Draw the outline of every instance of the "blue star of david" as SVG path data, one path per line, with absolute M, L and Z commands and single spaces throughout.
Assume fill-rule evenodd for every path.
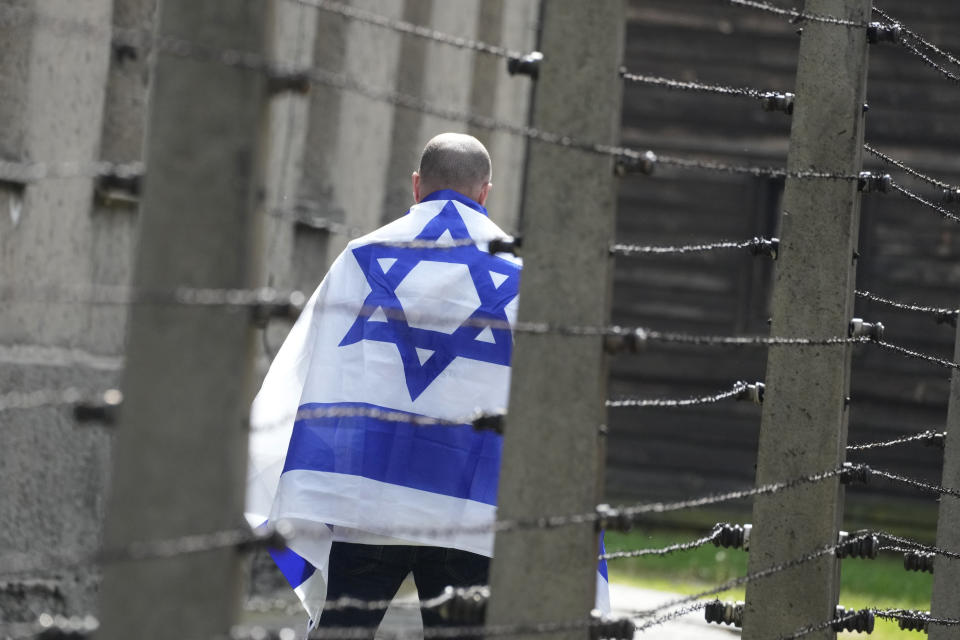
M 416 400 L 457 357 L 509 366 L 512 348 L 512 334 L 506 327 L 507 319 L 505 308 L 518 294 L 520 268 L 512 262 L 489 254 L 473 245 L 456 246 L 449 248 L 396 247 L 379 244 L 368 244 L 352 251 L 371 289 L 358 316 L 340 343 L 341 347 L 368 340 L 395 344 L 399 352 L 411 400 Z M 410 326 L 396 292 L 401 282 L 422 261 L 441 262 L 466 265 L 481 305 L 451 334 Z M 426 225 L 416 239 L 421 240 L 437 240 L 447 232 L 454 239 L 471 239 L 468 231 L 452 200 Z M 434 352 L 421 363 L 418 349 Z M 485 339 L 477 340 L 483 331 Z M 384 314 L 376 313 L 380 308 L 384 310 Z

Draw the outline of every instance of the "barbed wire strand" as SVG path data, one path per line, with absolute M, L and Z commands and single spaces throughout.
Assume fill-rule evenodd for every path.
M 913 620 L 920 619 L 930 624 L 945 626 L 956 626 L 960 625 L 960 619 L 956 619 L 940 618 L 932 616 L 925 612 L 920 612 L 903 609 L 871 609 L 875 616 L 883 619 L 894 620 Z
M 14 567 L 0 565 L 0 578 L 27 573 L 41 573 L 68 569 L 100 562 L 115 562 L 173 557 L 178 555 L 199 553 L 234 546 L 264 544 L 264 536 L 246 529 L 229 529 L 209 533 L 189 535 L 165 539 L 138 542 L 119 548 L 106 550 L 98 554 L 82 555 L 74 557 L 48 556 L 40 564 Z M 847 470 L 842 467 L 783 481 L 719 494 L 712 494 L 681 501 L 641 503 L 620 507 L 615 510 L 623 517 L 631 519 L 644 514 L 673 512 L 762 495 L 770 495 L 825 481 L 837 477 Z M 446 527 L 398 527 L 380 533 L 395 536 L 443 537 L 460 534 L 481 534 L 533 529 L 550 530 L 568 526 L 587 525 L 595 526 L 602 516 L 596 511 L 584 513 L 512 519 L 470 526 Z M 309 523 L 290 528 L 294 535 L 310 536 L 313 525 Z M 318 529 L 327 525 L 317 524 Z
M 720 241 L 709 243 L 673 246 L 658 246 L 617 243 L 612 245 L 610 250 L 611 254 L 629 256 L 639 254 L 679 254 L 730 249 L 746 249 L 756 245 L 756 238 L 742 242 L 726 241 Z
M 911 42 L 909 36 L 905 38 L 901 37 L 898 42 L 901 46 L 921 60 L 926 65 L 948 80 L 955 83 L 960 83 L 960 76 L 954 73 L 945 67 L 939 64 L 932 58 L 919 49 L 916 44 L 918 40 Z
M 660 548 L 650 548 L 625 551 L 618 551 L 610 552 L 600 555 L 600 559 L 607 560 L 612 560 L 650 556 L 662 556 L 671 554 L 680 551 L 690 550 L 701 547 L 712 542 L 718 538 L 722 530 L 720 527 L 714 527 L 711 533 L 704 537 L 692 541 L 672 544 L 668 546 Z
M 836 625 L 855 619 L 860 615 L 860 611 L 850 611 L 826 621 L 805 626 L 787 635 L 780 635 L 777 640 L 794 640 L 825 629 L 832 628 Z
M 869 27 L 869 23 L 851 20 L 834 16 L 805 12 L 794 9 L 786 9 L 761 0 L 723 0 L 728 3 L 735 6 L 754 9 L 790 18 L 792 22 L 806 21 L 865 29 Z
M 674 620 L 687 614 L 702 610 L 710 603 L 707 602 L 698 602 L 679 608 L 667 614 L 652 617 L 644 622 L 636 626 L 635 631 L 641 633 L 651 628 Z
M 775 92 L 748 87 L 737 87 L 733 86 L 708 84 L 692 81 L 687 81 L 657 76 L 634 73 L 623 69 L 621 73 L 622 78 L 628 82 L 684 91 L 718 94 L 722 95 L 746 97 L 757 99 L 761 99 Z
M 888 155 L 865 143 L 864 148 L 867 152 L 887 163 L 902 170 L 912 176 L 926 183 L 939 188 L 950 191 L 956 191 L 958 187 L 942 181 L 929 175 L 923 173 Z
M 954 370 L 960 369 L 960 363 L 934 356 L 926 354 L 913 350 L 882 340 L 876 340 L 872 342 L 879 347 L 899 354 L 907 358 L 920 360 L 946 368 Z
M 376 26 L 419 38 L 451 46 L 456 48 L 478 52 L 504 58 L 520 58 L 525 53 L 481 41 L 454 35 L 424 26 L 401 20 L 392 19 L 386 16 L 328 0 L 293 0 L 298 4 L 335 14 L 351 20 Z
M 687 604 L 708 596 L 713 596 L 735 588 L 802 565 L 827 555 L 835 554 L 837 549 L 843 544 L 829 544 L 786 561 L 769 566 L 726 581 L 720 584 L 690 595 L 684 596 L 667 601 L 649 610 L 643 610 L 632 612 L 638 616 L 642 616 L 654 614 L 659 611 Z M 870 534 L 863 533 L 850 537 L 845 544 L 854 543 L 868 538 Z
M 905 311 L 909 311 L 930 314 L 940 317 L 955 317 L 960 315 L 960 310 L 954 309 L 918 305 L 909 303 L 903 303 L 879 296 L 869 291 L 863 290 L 855 290 L 855 295 L 872 301 Z
M 738 381 L 729 390 L 710 395 L 680 399 L 658 398 L 619 398 L 606 401 L 606 406 L 611 408 L 634 407 L 682 407 L 715 403 L 726 399 L 738 397 L 746 391 L 749 386 L 746 382 Z
M 891 447 L 903 444 L 920 441 L 929 441 L 938 438 L 942 438 L 946 436 L 946 432 L 940 432 L 932 429 L 916 434 L 902 436 L 891 440 L 849 445 L 846 448 L 847 451 L 860 451 Z
M 891 188 L 892 188 L 906 197 L 922 205 L 935 211 L 943 218 L 952 222 L 960 222 L 960 216 L 953 213 L 940 206 L 935 204 L 895 182 L 891 182 Z
M 960 489 L 942 486 L 928 483 L 880 469 L 869 467 L 869 472 L 871 476 L 876 475 L 892 481 L 911 486 L 932 493 L 950 496 L 956 498 L 960 498 Z
M 123 358 L 119 356 L 96 354 L 78 348 L 62 347 L 50 345 L 24 344 L 0 344 L 0 363 L 24 366 L 34 365 L 51 366 L 78 366 L 95 370 L 106 371 L 116 371 L 121 369 L 123 365 Z
M 921 43 L 925 47 L 944 57 L 955 65 L 960 66 L 960 59 L 949 52 L 944 50 L 909 28 L 901 21 L 894 18 L 884 11 L 874 5 L 872 11 L 878 15 L 889 23 L 899 25 L 902 32 Z
M 626 159 L 642 159 L 648 153 L 620 146 L 579 140 L 570 136 L 433 104 L 418 97 L 367 84 L 339 73 L 316 67 L 301 67 L 277 64 L 258 54 L 230 49 L 220 49 L 168 36 L 152 36 L 151 41 L 155 48 L 175 56 L 216 62 L 229 66 L 271 75 L 284 74 L 299 74 L 316 83 L 365 96 L 370 99 L 491 130 L 497 130 L 536 141 L 591 153 Z M 684 169 L 694 169 L 768 177 L 792 177 L 800 179 L 826 179 L 852 181 L 860 179 L 858 175 L 823 172 L 812 170 L 794 171 L 778 168 L 728 164 L 720 162 L 665 156 L 656 156 L 659 163 Z M 0 163 L 0 179 L 16 179 L 18 174 L 32 175 L 34 180 L 49 175 L 48 165 L 41 163 L 8 163 L 9 168 Z M 94 163 L 82 172 L 78 166 L 75 172 L 57 175 L 64 178 L 73 175 L 96 175 L 123 172 L 123 166 L 107 163 Z M 135 44 L 143 35 L 135 31 L 131 37 L 130 30 L 117 29 L 114 42 L 120 44 Z M 142 165 L 137 163 L 137 176 L 142 172 Z
M 918 541 L 905 538 L 885 532 L 876 532 L 876 534 L 881 540 L 885 540 L 896 543 L 900 545 L 906 545 L 911 551 L 922 551 L 942 556 L 953 559 L 960 559 L 960 553 L 940 548 L 936 546 L 925 544 Z

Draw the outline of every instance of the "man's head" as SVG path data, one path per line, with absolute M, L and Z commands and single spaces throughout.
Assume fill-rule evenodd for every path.
M 412 174 L 414 200 L 418 203 L 426 196 L 435 191 L 442 189 L 452 189 L 472 199 L 481 205 L 485 203 L 491 184 L 492 171 L 490 157 L 486 149 L 480 141 L 470 135 L 454 133 L 443 133 L 432 138 L 426 145 L 421 156 L 419 169 Z

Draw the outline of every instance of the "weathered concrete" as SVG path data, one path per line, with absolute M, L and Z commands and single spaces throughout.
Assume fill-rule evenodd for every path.
M 13 410 L 0 413 L 3 441 L 0 451 L 0 505 L 0 568 L 26 570 L 0 579 L 0 616 L 5 620 L 33 620 L 42 610 L 76 614 L 92 609 L 95 576 L 84 567 L 64 568 L 65 560 L 84 556 L 97 549 L 109 450 L 109 436 L 101 428 L 78 428 L 67 410 L 57 407 L 34 410 Z M 0 341 L 7 356 L 0 363 L 0 389 L 11 391 L 69 387 L 95 388 L 115 383 L 117 373 L 112 366 L 92 369 L 52 361 L 36 346 L 77 347 L 86 345 L 87 319 L 83 305 L 62 303 L 65 287 L 82 281 L 91 268 L 90 177 L 42 180 L 22 187 L 0 186 L 0 281 L 6 298 L 0 308 Z M 71 160 L 83 164 L 97 159 L 109 55 L 110 0 L 82 0 L 65 4 L 56 0 L 5 3 L 5 9 L 21 7 L 24 13 L 7 15 L 0 42 L 0 157 L 11 161 L 56 163 Z
M 577 337 L 550 335 L 517 335 L 513 356 L 513 371 L 498 500 L 498 521 L 592 512 L 601 493 L 600 474 L 603 467 L 600 428 L 605 422 L 607 364 L 601 336 Z M 598 326 L 609 322 L 612 263 L 609 253 L 615 222 L 615 182 L 612 157 L 535 142 L 531 145 L 527 181 L 527 209 L 523 224 L 525 266 L 521 284 L 519 321 Z M 563 131 L 576 138 L 615 144 L 619 136 L 621 82 L 614 71 L 622 58 L 624 31 L 624 2 L 595 4 L 545 4 L 543 19 L 543 50 L 550 63 L 542 67 L 537 83 L 533 125 L 548 131 Z M 597 564 L 598 535 L 591 523 L 554 529 L 504 530 L 497 534 L 491 571 L 491 597 L 487 625 L 585 619 L 594 605 Z M 586 628 L 553 635 L 559 638 L 587 638 Z
M 178 304 L 163 299 L 139 302 L 131 308 L 126 367 L 123 378 L 124 402 L 118 424 L 107 516 L 104 526 L 104 549 L 121 556 L 103 564 L 99 638 L 202 638 L 227 634 L 236 620 L 241 592 L 241 553 L 229 546 L 167 557 L 124 559 L 123 552 L 132 544 L 228 530 L 241 526 L 246 473 L 247 417 L 253 379 L 255 329 L 249 310 L 220 305 Z M 252 70 L 225 66 L 217 60 L 186 58 L 161 50 L 157 56 L 146 153 L 148 172 L 141 209 L 140 240 L 133 281 L 139 291 L 167 293 L 180 287 L 246 289 L 262 285 L 262 234 L 263 152 L 268 100 L 266 75 Z M 158 33 L 214 47 L 265 54 L 269 5 L 262 3 L 222 5 L 218 0 L 163 0 L 158 19 Z
M 855 277 L 853 260 L 858 238 L 860 199 L 856 181 L 787 178 L 783 200 L 780 241 L 772 298 L 771 336 L 825 338 L 846 335 L 852 314 Z M 756 478 L 757 485 L 779 482 L 838 468 L 846 457 L 851 345 L 803 348 L 769 348 Z M 851 175 L 860 173 L 864 128 L 863 105 L 865 96 L 868 46 L 862 30 L 812 23 L 805 23 L 800 47 L 788 165 L 790 171 L 816 170 Z M 843 491 L 837 476 L 784 493 L 755 498 L 748 571 L 755 572 L 837 542 L 843 514 Z M 780 636 L 833 617 L 839 594 L 839 564 L 833 554 L 747 584 L 743 638 L 757 640 Z M 814 13 L 839 16 L 862 22 L 870 19 L 871 0 L 809 0 L 804 9 Z M 836 633 L 826 628 L 810 637 L 833 638 Z
M 931 613 L 934 617 L 944 619 L 960 619 L 960 599 L 956 598 L 960 590 L 960 560 L 939 555 L 935 559 Z M 941 485 L 947 487 L 960 487 L 960 372 L 953 371 L 946 428 L 947 435 Z M 952 496 L 943 496 L 940 501 L 936 543 L 937 548 L 955 551 L 960 549 L 960 502 Z M 932 640 L 947 640 L 957 635 L 954 627 L 941 625 L 930 625 L 929 636 Z M 958 330 L 954 359 L 960 358 L 960 332 Z

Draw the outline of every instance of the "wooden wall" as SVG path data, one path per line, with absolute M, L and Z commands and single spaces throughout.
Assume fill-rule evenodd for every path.
M 727 401 L 714 405 L 676 409 L 611 409 L 606 492 L 613 498 L 636 500 L 682 498 L 747 486 L 753 482 L 761 408 L 748 403 Z M 787 19 L 711 0 L 634 0 L 630 5 L 625 66 L 634 73 L 792 92 L 799 38 Z M 740 250 L 684 255 L 616 258 L 614 317 L 616 323 L 700 334 L 766 334 L 773 261 Z M 634 176 L 621 180 L 617 241 L 642 244 L 672 245 L 776 235 L 782 181 L 717 173 L 685 171 L 659 166 L 654 177 Z M 786 114 L 764 112 L 754 99 L 692 93 L 628 84 L 624 92 L 623 144 L 669 154 L 756 165 L 785 166 L 790 120 Z M 945 222 L 935 213 L 896 194 L 869 194 L 863 200 L 857 286 L 888 298 L 941 307 L 956 307 L 960 301 L 960 224 Z M 877 148 L 949 183 L 960 183 L 956 115 L 960 106 L 960 89 L 896 44 L 873 45 L 868 90 L 867 141 Z M 854 349 L 850 443 L 887 439 L 944 425 L 950 371 L 866 345 Z M 611 389 L 614 396 L 687 397 L 727 390 L 737 380 L 763 380 L 767 353 L 759 348 L 674 347 L 652 344 L 641 354 L 616 356 L 612 361 Z M 952 359 L 955 329 L 924 315 L 904 312 L 861 299 L 856 302 L 856 315 L 885 324 L 889 341 Z M 889 0 L 880 7 L 945 48 L 960 51 L 960 34 L 948 27 L 960 21 L 960 4 L 947 0 Z M 938 483 L 942 453 L 918 444 L 852 455 L 850 459 Z M 848 512 L 901 497 L 930 517 L 936 501 L 911 489 L 875 480 L 869 488 L 849 490 Z M 940 196 L 936 190 L 891 169 L 898 182 L 932 199 Z M 865 168 L 883 166 L 865 154 Z

